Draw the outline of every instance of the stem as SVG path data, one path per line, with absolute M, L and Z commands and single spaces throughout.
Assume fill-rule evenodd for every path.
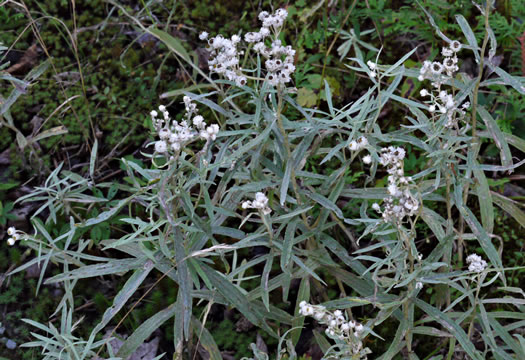
M 476 316 L 478 303 L 478 299 L 481 287 L 480 275 L 478 275 L 477 278 L 477 286 L 476 293 L 474 301 L 474 307 L 471 322 L 470 320 L 467 336 L 468 334 L 468 339 L 470 340 L 472 334 L 474 322 Z
M 476 132 L 477 122 L 477 114 L 478 96 L 480 85 L 482 79 L 484 67 L 484 56 L 487 46 L 489 38 L 489 21 L 490 9 L 492 2 L 491 0 L 487 0 L 486 3 L 484 16 L 485 24 L 485 33 L 480 54 L 480 58 L 478 76 L 473 93 L 473 107 L 471 120 L 472 132 L 472 140 L 469 147 L 469 152 L 473 150 L 477 158 L 477 151 L 479 151 L 478 137 Z M 463 258 L 463 252 L 464 244 L 462 235 L 464 230 L 464 220 L 461 216 L 460 223 L 460 231 L 458 241 L 458 253 L 459 261 L 462 262 Z M 467 203 L 470 184 L 467 181 L 463 194 L 463 204 Z M 467 173 L 467 180 L 471 175 Z
M 412 316 L 410 316 L 410 308 L 412 304 L 411 299 L 407 299 L 403 304 L 403 311 L 405 320 L 407 325 L 407 329 L 405 335 L 406 344 L 408 352 L 412 354 L 412 335 L 411 331 L 413 324 L 411 320 Z M 414 271 L 414 261 L 415 259 L 412 253 L 412 248 L 410 242 L 410 238 L 403 233 L 404 232 L 399 231 L 399 235 L 403 238 L 407 252 L 410 265 L 409 268 L 409 277 Z M 412 280 L 407 287 L 407 294 L 412 294 L 414 288 L 414 284 L 415 280 Z

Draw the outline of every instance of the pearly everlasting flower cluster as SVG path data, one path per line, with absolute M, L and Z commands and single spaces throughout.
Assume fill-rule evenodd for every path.
M 419 202 L 411 193 L 408 186 L 411 181 L 411 177 L 404 177 L 403 160 L 406 154 L 404 148 L 389 146 L 391 147 L 381 149 L 380 160 L 380 164 L 387 167 L 388 177 L 388 186 L 387 188 L 389 196 L 384 200 L 383 209 L 376 202 L 372 206 L 373 209 L 382 214 L 383 219 L 388 222 L 401 222 L 407 216 L 412 216 L 416 214 L 419 208 Z
M 356 151 L 360 150 L 364 148 L 369 144 L 367 138 L 363 136 L 360 136 L 358 139 L 350 141 L 349 148 L 351 151 Z
M 266 59 L 264 63 L 267 71 L 266 78 L 269 84 L 273 86 L 285 85 L 291 81 L 291 75 L 295 70 L 294 62 L 295 50 L 288 46 L 283 46 L 278 37 L 288 13 L 285 9 L 278 9 L 275 13 L 271 14 L 265 11 L 261 12 L 258 17 L 262 24 L 262 26 L 258 32 L 249 32 L 245 34 L 244 39 L 246 43 L 253 43 L 253 50 Z M 211 55 L 209 62 L 210 71 L 222 75 L 229 80 L 234 81 L 239 86 L 245 85 L 247 80 L 239 65 L 239 55 L 245 53 L 237 48 L 241 40 L 239 36 L 235 35 L 228 39 L 220 35 L 218 35 L 208 40 L 209 48 Z M 201 40 L 208 39 L 208 33 L 204 32 L 199 36 Z M 265 43 L 270 43 L 269 48 Z
M 466 261 L 469 265 L 468 270 L 471 272 L 481 273 L 487 266 L 487 262 L 480 257 L 480 256 L 476 254 L 472 254 L 467 257 Z
M 195 105 L 188 96 L 184 96 L 183 100 L 185 105 L 185 119 L 179 123 L 175 120 L 171 118 L 169 113 L 163 104 L 158 108 L 163 117 L 159 117 L 158 112 L 154 110 L 150 112 L 154 126 L 160 139 L 155 144 L 155 151 L 159 153 L 178 153 L 184 146 L 197 139 L 203 139 L 207 141 L 215 140 L 220 128 L 216 123 L 208 126 L 201 115 L 198 115 L 198 111 Z
M 370 72 L 368 73 L 371 78 L 375 78 L 377 75 L 377 64 L 369 60 L 368 62 L 367 60 L 367 65 L 370 69 Z
M 208 64 L 210 71 L 222 75 L 227 79 L 234 82 L 239 86 L 245 85 L 247 81 L 246 77 L 239 66 L 239 56 L 244 54 L 244 52 L 237 49 L 241 40 L 240 36 L 234 34 L 229 40 L 220 34 L 208 40 L 210 54 L 210 58 Z M 208 38 L 208 32 L 202 32 L 199 37 L 202 41 Z
M 265 67 L 267 71 L 267 78 L 270 85 L 274 86 L 283 85 L 291 81 L 291 75 L 295 70 L 294 62 L 295 50 L 288 46 L 283 46 L 281 41 L 277 38 L 283 24 L 288 14 L 285 9 L 279 9 L 273 14 L 264 11 L 259 14 L 259 20 L 262 21 L 263 25 L 258 32 L 250 32 L 245 35 L 245 41 L 249 43 L 254 43 L 253 49 L 265 58 Z M 265 40 L 273 33 L 274 37 L 270 47 L 266 47 Z
M 250 209 L 248 208 L 256 209 L 262 211 L 264 215 L 266 215 L 270 214 L 272 210 L 268 207 L 268 200 L 267 196 L 263 193 L 261 192 L 257 192 L 255 196 L 255 200 L 251 201 L 244 201 L 241 205 L 243 209 Z
M 462 45 L 456 40 L 451 42 L 449 47 L 444 47 L 441 52 L 445 59 L 441 62 L 433 61 L 435 62 L 425 61 L 419 75 L 418 80 L 423 81 L 427 79 L 433 80 L 431 84 L 433 88 L 432 90 L 422 89 L 419 94 L 424 97 L 430 96 L 429 105 L 428 110 L 432 113 L 438 111 L 442 114 L 446 114 L 447 120 L 444 127 L 451 128 L 458 124 L 458 121 L 464 118 L 467 110 L 470 106 L 469 102 L 464 103 L 460 108 L 454 100 L 453 95 L 442 89 L 444 82 L 451 79 L 455 72 L 459 70 L 458 64 L 457 52 L 461 51 Z
M 9 227 L 7 231 L 7 233 L 9 237 L 7 240 L 8 245 L 13 246 L 16 242 L 22 238 L 22 232 L 18 231 L 13 227 Z
M 314 305 L 310 304 L 303 300 L 299 305 L 299 313 L 303 316 L 311 316 L 317 320 L 321 324 L 327 325 L 325 332 L 329 337 L 347 342 L 351 347 L 352 355 L 361 354 L 365 360 L 366 358 L 366 354 L 371 352 L 367 349 L 363 349 L 363 344 L 361 340 L 363 333 L 365 329 L 363 325 L 353 320 L 348 321 L 342 311 L 338 310 L 331 312 L 321 305 Z

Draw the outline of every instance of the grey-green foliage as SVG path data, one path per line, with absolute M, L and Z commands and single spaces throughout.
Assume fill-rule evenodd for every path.
M 398 327 L 384 354 L 371 352 L 380 359 L 391 359 L 402 351 L 417 360 L 413 335 L 450 338 L 448 359 L 455 353 L 465 353 L 470 359 L 525 359 L 524 338 L 515 332 L 525 321 L 523 291 L 502 286 L 505 297 L 497 298 L 488 291 L 495 282 L 505 283 L 505 269 L 494 229 L 494 203 L 522 222 L 523 214 L 508 198 L 492 194 L 486 179 L 486 171 L 511 171 L 522 164 L 511 158 L 510 145 L 523 149 L 525 142 L 500 131 L 489 111 L 477 102 L 478 90 L 494 84 L 505 84 L 524 94 L 524 81 L 491 64 L 495 75 L 484 81 L 461 74 L 444 82 L 454 92 L 457 105 L 469 100 L 479 115 L 477 123 L 471 123 L 472 108 L 457 129 L 445 128 L 446 116 L 431 115 L 426 104 L 400 97 L 396 90 L 404 77 L 417 78 L 419 71 L 403 68 L 412 51 L 393 65 L 376 65 L 371 88 L 357 100 L 341 109 L 335 108 L 326 82 L 327 111 L 299 107 L 289 89 L 271 87 L 264 80 L 254 80 L 248 86 L 236 87 L 229 81 L 214 81 L 214 92 L 202 94 L 185 93 L 202 108 L 210 108 L 222 127 L 217 139 L 202 152 L 185 149 L 163 166 L 150 168 L 123 160 L 129 182 L 118 186 L 122 199 L 94 218 L 71 220 L 69 232 L 53 239 L 37 221 L 35 236 L 26 236 L 26 243 L 38 251 L 38 258 L 14 271 L 19 271 L 35 262 L 63 264 L 63 273 L 45 280 L 45 284 L 63 282 L 66 292 L 58 310 L 62 310 L 64 326 L 60 330 L 32 322 L 47 335 L 28 345 L 46 348 L 48 359 L 87 359 L 107 342 L 94 339 L 130 301 L 150 272 L 160 272 L 178 286 L 177 301 L 150 318 L 132 333 L 113 357 L 127 359 L 160 325 L 173 320 L 176 355 L 188 356 L 187 340 L 195 336 L 213 359 L 223 358 L 206 327 L 206 316 L 198 321 L 192 307 L 197 303 L 232 306 L 253 324 L 275 337 L 293 327 L 285 343 L 290 359 L 301 332 L 302 316 L 285 312 L 270 302 L 270 294 L 282 293 L 283 301 L 288 301 L 292 279 L 302 279 L 298 301 L 316 299 L 311 283 L 327 287 L 325 280 L 333 278 L 356 294 L 320 304 L 330 309 L 342 309 L 351 315 L 353 308 L 366 307 L 370 316 L 364 322 L 362 338 L 378 336 L 374 329 L 387 320 L 394 321 Z M 368 187 L 377 178 L 382 147 L 409 144 L 427 159 L 425 169 L 411 175 L 412 192 L 421 204 L 416 214 L 403 221 L 385 221 L 369 209 L 369 202 L 381 202 L 390 194 L 386 188 Z M 73 286 L 81 278 L 132 273 L 86 341 L 72 337 Z M 85 194 L 90 187 L 107 185 L 69 174 L 61 177 L 56 170 L 44 187 L 22 200 L 42 200 L 52 215 L 66 212 L 69 203 L 93 203 L 105 200 Z M 84 238 L 73 245 L 70 240 L 77 229 L 94 226 L 119 214 L 132 231 L 118 238 L 102 241 L 103 248 L 121 251 L 120 260 L 85 254 L 90 241 Z M 451 257 L 455 245 L 464 250 L 466 242 L 478 244 L 489 267 L 479 274 L 462 269 Z M 348 151 L 348 145 L 364 136 L 372 162 L 363 189 L 346 185 L 352 164 L 363 159 L 364 151 Z M 377 121 L 386 104 L 394 102 L 407 108 L 409 124 L 384 134 Z M 316 342 L 331 356 L 355 359 L 342 340 L 315 333 Z M 489 41 L 491 57 L 497 49 L 489 28 L 486 43 L 480 47 L 463 17 L 457 17 L 471 51 L 480 60 Z M 500 151 L 501 165 L 480 164 L 480 137 L 493 142 Z M 271 213 L 241 208 L 241 204 L 261 191 L 268 196 Z M 445 303 L 441 308 L 424 301 L 422 287 L 445 286 Z M 432 249 L 425 257 L 419 255 L 417 230 L 422 223 L 429 230 Z M 153 34 L 169 44 L 182 61 L 192 61 L 181 53 L 179 43 L 157 28 Z M 312 173 L 304 169 L 307 162 L 337 163 L 335 171 Z M 360 203 L 359 216 L 348 219 L 339 203 L 349 200 Z M 336 231 L 344 234 L 355 247 L 366 237 L 369 246 L 348 250 L 333 237 Z M 436 213 L 429 204 L 455 209 L 461 216 L 460 222 Z M 358 53 L 350 68 L 370 75 L 370 67 Z M 481 222 L 465 200 L 475 195 L 481 208 Z M 472 339 L 473 324 L 479 324 L 482 346 L 474 346 Z M 512 311 L 488 311 L 487 304 L 509 304 Z M 253 256 L 247 250 L 259 245 L 268 249 L 263 256 Z M 247 98 L 252 110 L 242 112 L 235 101 Z M 247 276 L 248 271 L 264 264 L 263 274 Z M 293 121 L 286 117 L 287 109 L 301 115 Z M 254 347 L 256 360 L 269 357 Z M 354 236 L 356 226 L 365 227 L 364 233 Z M 279 264 L 280 272 L 272 271 L 272 264 Z M 260 286 L 246 286 L 255 279 Z M 164 157 L 154 154 L 157 163 Z M 476 125 L 476 134 L 469 126 Z

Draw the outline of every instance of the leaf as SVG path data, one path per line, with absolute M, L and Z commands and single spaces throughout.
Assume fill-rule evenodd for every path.
M 87 356 L 87 353 L 98 332 L 103 329 L 122 308 L 126 303 L 136 292 L 138 288 L 143 282 L 154 267 L 152 262 L 148 261 L 142 268 L 135 270 L 134 274 L 128 279 L 122 288 L 114 298 L 113 305 L 104 312 L 102 319 L 94 328 L 91 333 L 88 344 L 85 348 L 84 352 L 84 356 Z
M 456 206 L 465 220 L 465 221 L 469 226 L 479 243 L 482 247 L 493 266 L 500 272 L 503 267 L 502 262 L 497 250 L 492 243 L 491 239 L 485 230 L 481 225 L 474 215 L 470 209 L 461 204 L 461 196 L 458 192 L 456 195 Z
M 201 264 L 203 270 L 214 285 L 219 293 L 227 299 L 231 305 L 235 306 L 252 324 L 263 327 L 272 334 L 274 334 L 274 332 L 264 321 L 261 315 L 252 307 L 251 303 L 247 300 L 245 295 L 223 275 L 205 264 Z
M 132 355 L 139 346 L 156 330 L 165 322 L 175 315 L 176 305 L 172 303 L 170 306 L 160 311 L 145 321 L 126 339 L 117 353 L 116 356 L 125 359 Z
M 45 283 L 48 284 L 59 282 L 67 280 L 81 279 L 106 275 L 121 273 L 136 269 L 144 265 L 146 261 L 146 258 L 128 258 L 130 259 L 112 260 L 109 262 L 101 264 L 89 265 L 84 266 L 77 269 L 59 274 L 46 280 Z
M 280 265 L 283 272 L 289 272 L 290 263 L 292 256 L 292 252 L 294 241 L 295 232 L 297 225 L 297 220 L 290 222 L 286 228 L 283 245 L 282 249 L 281 260 Z
M 327 198 L 320 194 L 311 192 L 306 192 L 306 195 L 319 204 L 323 207 L 332 211 L 336 214 L 339 218 L 344 219 L 343 213 L 342 213 L 341 209 L 338 208 L 336 204 L 331 201 Z
M 525 227 L 525 213 L 518 207 L 516 202 L 502 195 L 492 191 L 493 199 L 494 203 L 497 205 L 503 210 L 513 217 L 524 229 Z
M 191 321 L 193 330 L 195 334 L 199 340 L 199 344 L 208 352 L 210 360 L 221 360 L 223 359 L 219 349 L 213 337 L 210 333 L 197 318 L 193 317 L 192 316 Z
M 262 298 L 264 304 L 267 311 L 270 311 L 269 294 L 268 284 L 269 282 L 269 277 L 272 267 L 274 255 L 273 256 L 273 251 L 270 251 L 270 253 L 267 257 L 267 258 L 263 271 L 261 278 L 261 282 Z
M 488 233 L 492 233 L 494 229 L 494 212 L 493 203 L 490 190 L 489 185 L 484 172 L 477 167 L 477 162 L 475 162 L 473 170 L 473 174 L 477 181 L 476 186 L 476 193 L 478 197 L 482 221 L 483 226 Z
M 27 143 L 30 144 L 34 143 L 46 138 L 60 135 L 67 134 L 68 132 L 67 128 L 64 126 L 58 126 L 44 131 L 40 133 L 34 137 L 29 139 Z
M 182 44 L 180 40 L 161 30 L 156 28 L 149 28 L 149 32 L 160 40 L 168 46 L 168 48 L 188 62 L 191 62 L 190 56 Z
M 299 304 L 303 301 L 309 302 L 310 296 L 310 282 L 308 277 L 303 277 L 300 284 L 296 302 L 295 306 L 294 319 L 292 323 L 292 328 L 299 328 L 294 330 L 293 329 L 291 338 L 294 345 L 297 344 L 300 337 L 302 328 L 304 324 L 305 317 L 299 314 L 299 308 L 300 310 Z
M 439 310 L 427 303 L 421 300 L 416 298 L 414 300 L 416 305 L 428 315 L 432 318 L 437 321 L 454 336 L 465 351 L 472 359 L 477 360 L 484 360 L 484 358 L 476 349 L 472 343 L 463 329 L 455 322 L 443 312 Z
M 467 21 L 464 16 L 460 15 L 455 15 L 456 20 L 460 26 L 462 31 L 465 36 L 470 47 L 473 51 L 476 59 L 479 64 L 480 59 L 480 55 L 478 49 L 479 49 L 475 35 Z
M 482 106 L 477 107 L 479 114 L 483 120 L 489 132 L 492 136 L 493 141 L 500 150 L 500 154 L 502 166 L 511 166 L 513 165 L 511 152 L 504 135 L 495 121 L 487 110 Z
M 94 171 L 96 163 L 97 154 L 98 148 L 98 141 L 96 138 L 91 152 L 90 161 L 89 172 L 92 179 L 94 176 Z

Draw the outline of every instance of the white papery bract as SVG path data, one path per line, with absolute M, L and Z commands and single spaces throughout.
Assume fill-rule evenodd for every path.
M 450 46 L 442 48 L 442 54 L 444 58 L 442 62 L 434 61 L 435 62 L 426 61 L 423 63 L 418 80 L 423 81 L 427 79 L 432 81 L 432 90 L 422 89 L 419 94 L 424 97 L 430 96 L 429 105 L 428 110 L 432 113 L 438 110 L 442 114 L 446 114 L 447 118 L 444 127 L 451 128 L 457 125 L 459 121 L 463 119 L 467 113 L 464 111 L 470 107 L 470 103 L 465 103 L 461 106 L 454 101 L 454 97 L 442 88 L 445 82 L 452 80 L 455 72 L 459 71 L 457 52 L 461 50 L 462 44 L 455 40 L 450 43 Z
M 264 63 L 267 72 L 266 77 L 269 84 L 273 86 L 285 85 L 291 81 L 291 75 L 295 70 L 294 62 L 295 50 L 288 46 L 283 46 L 278 37 L 285 20 L 288 14 L 285 9 L 278 9 L 273 15 L 265 11 L 261 12 L 258 17 L 263 24 L 258 32 L 249 32 L 244 35 L 244 41 L 248 43 L 253 43 L 253 50 L 265 58 Z M 222 75 L 227 79 L 235 82 L 237 86 L 242 86 L 246 84 L 247 79 L 239 65 L 239 56 L 245 52 L 237 50 L 241 40 L 239 35 L 233 35 L 229 40 L 221 35 L 218 35 L 208 40 L 209 48 L 211 55 L 208 63 L 210 71 Z M 207 32 L 201 33 L 201 40 L 207 38 Z M 270 46 L 266 45 L 267 40 Z
M 349 149 L 352 151 L 355 151 L 360 150 L 364 148 L 368 145 L 368 140 L 366 137 L 362 136 L 361 136 L 355 140 L 352 140 L 349 145 Z
M 466 259 L 466 261 L 469 265 L 468 270 L 471 272 L 481 273 L 487 266 L 487 262 L 480 257 L 479 255 L 475 254 L 470 254 Z
M 327 325 L 327 327 L 325 331 L 326 335 L 334 339 L 342 340 L 348 345 L 348 349 L 352 353 L 348 355 L 360 355 L 359 359 L 367 359 L 366 355 L 372 352 L 367 348 L 363 348 L 362 338 L 365 327 L 361 324 L 353 320 L 348 320 L 345 316 L 342 311 L 336 309 L 333 313 L 329 311 L 322 305 L 314 305 L 310 304 L 305 301 L 301 301 L 299 305 L 299 314 L 303 316 L 313 316 L 320 324 Z
M 262 211 L 264 215 L 266 215 L 270 214 L 272 210 L 268 207 L 268 200 L 267 196 L 263 193 L 261 192 L 257 192 L 255 196 L 255 200 L 251 201 L 244 201 L 241 205 L 243 209 L 248 209 L 250 208 L 260 210 Z
M 373 209 L 381 214 L 385 222 L 402 222 L 405 217 L 415 215 L 420 207 L 419 201 L 413 196 L 408 186 L 412 180 L 410 177 L 406 177 L 404 173 L 403 162 L 406 153 L 403 148 L 390 146 L 390 147 L 381 149 L 379 161 L 381 165 L 387 167 L 388 179 L 388 183 L 387 190 L 389 195 L 384 200 L 383 209 L 376 202 L 372 206 Z
M 164 153 L 173 154 L 177 153 L 185 146 L 195 140 L 200 139 L 206 140 L 206 144 L 210 141 L 215 140 L 220 128 L 216 123 L 208 126 L 201 115 L 198 115 L 196 104 L 192 102 L 189 96 L 184 96 L 183 100 L 186 113 L 183 121 L 179 122 L 171 118 L 165 106 L 160 105 L 158 109 L 163 116 L 157 119 L 158 112 L 154 110 L 150 112 L 154 126 L 160 140 L 155 142 L 155 151 L 158 153 Z
M 8 245 L 11 246 L 15 245 L 16 241 L 20 240 L 22 237 L 23 233 L 20 231 L 16 230 L 16 228 L 14 227 L 9 227 L 7 230 L 7 235 L 9 235 L 9 237 L 7 240 Z

